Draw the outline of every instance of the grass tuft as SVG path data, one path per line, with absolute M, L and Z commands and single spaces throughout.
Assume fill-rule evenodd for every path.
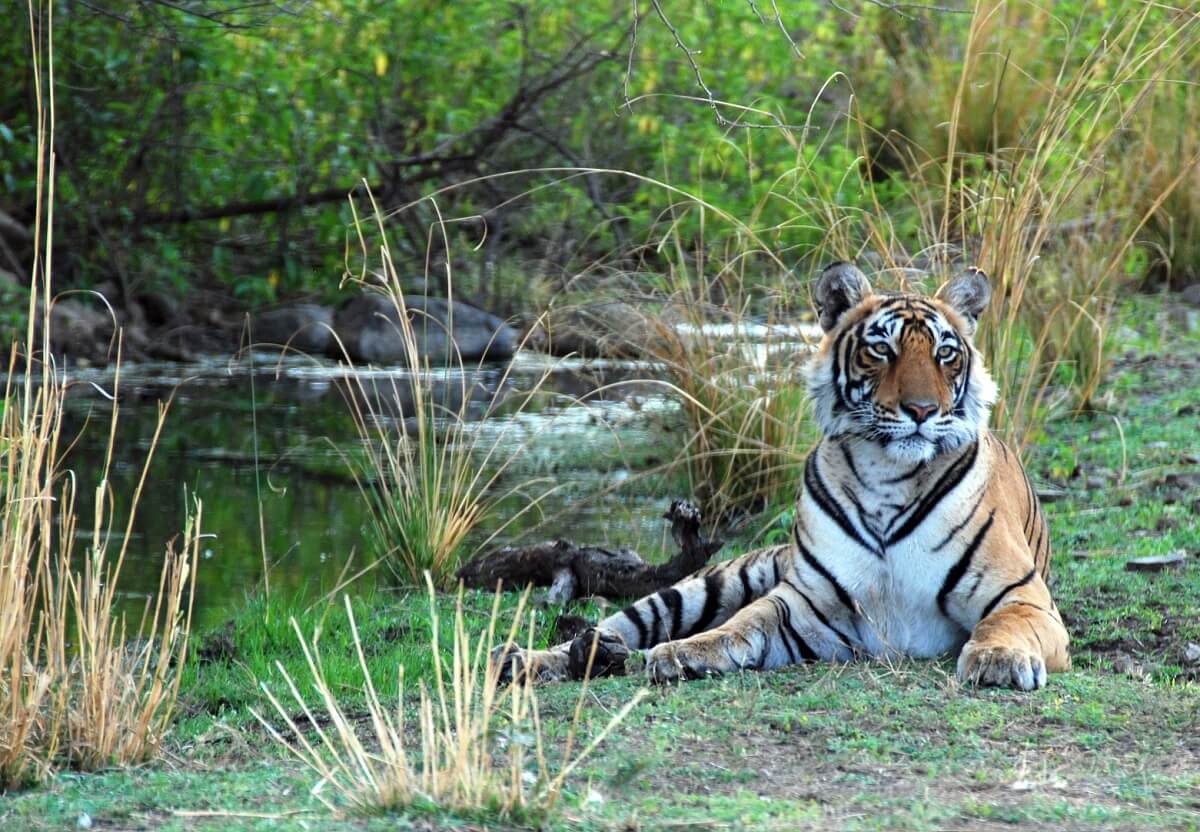
M 52 20 L 49 7 L 36 17 L 32 0 L 29 7 L 38 123 L 38 207 L 26 341 L 12 347 L 0 424 L 0 637 L 0 790 L 43 779 L 59 764 L 91 769 L 142 762 L 157 753 L 174 714 L 182 666 L 186 661 L 200 537 L 200 502 L 188 519 L 180 552 L 168 545 L 156 599 L 148 600 L 135 630 L 117 613 L 120 578 L 139 500 L 168 407 L 160 404 L 158 424 L 129 511 L 120 546 L 113 548 L 112 509 L 116 501 L 108 480 L 118 422 L 119 371 L 113 388 L 108 445 L 88 534 L 77 535 L 76 480 L 64 464 L 61 430 L 67 385 L 66 374 L 56 370 L 50 351 L 51 267 L 54 191 L 53 102 Z M 42 61 L 39 20 L 46 20 L 47 62 Z M 77 559 L 74 547 L 78 536 L 89 540 L 88 552 Z M 25 377 L 17 382 L 18 361 L 24 362 Z
M 312 707 L 281 663 L 276 666 L 300 715 L 295 717 L 265 683 L 260 686 L 275 712 L 287 727 L 287 737 L 255 710 L 254 715 L 276 741 L 319 777 L 312 794 L 332 812 L 370 813 L 407 808 L 442 809 L 464 814 L 492 813 L 506 820 L 537 820 L 546 817 L 558 803 L 567 777 L 630 712 L 645 693 L 639 692 L 613 715 L 605 727 L 582 750 L 574 750 L 587 686 L 583 683 L 558 767 L 551 762 L 531 675 L 506 686 L 499 681 L 500 667 L 491 648 L 502 597 L 497 591 L 486 631 L 474 640 L 466 631 L 461 588 L 457 595 L 452 650 L 447 664 L 439 638 L 438 606 L 432 579 L 427 574 L 431 633 L 429 648 L 435 664 L 431 676 L 421 680 L 415 713 L 420 742 L 417 748 L 405 721 L 412 709 L 405 695 L 403 666 L 398 668 L 399 684 L 395 705 L 383 703 L 373 681 L 349 598 L 345 597 L 345 608 L 365 690 L 366 716 L 358 721 L 339 704 L 339 696 L 326 681 L 315 637 L 307 641 L 294 618 L 290 621 L 303 650 L 318 704 Z M 505 646 L 512 645 L 524 618 L 528 590 L 519 602 Z M 533 622 L 530 618 L 528 639 L 532 646 Z
M 445 327 L 441 322 L 429 320 L 408 306 L 388 244 L 384 216 L 370 195 L 374 229 L 366 229 L 355 211 L 355 225 L 362 254 L 362 272 L 346 279 L 387 298 L 396 312 L 393 327 L 405 346 L 405 362 L 400 369 L 383 373 L 352 373 L 347 379 L 349 408 L 366 456 L 350 458 L 350 468 L 371 514 L 371 539 L 379 558 L 403 583 L 418 585 L 427 571 L 443 587 L 466 557 L 470 535 L 485 521 L 494 519 L 505 500 L 515 494 L 527 495 L 525 506 L 495 526 L 485 540 L 476 542 L 476 552 L 526 512 L 535 510 L 555 489 L 543 477 L 508 485 L 502 482 L 511 465 L 532 439 L 516 441 L 514 413 L 520 413 L 541 390 L 553 368 L 546 368 L 527 390 L 511 391 L 511 363 L 500 375 L 492 391 L 481 386 L 453 343 L 446 356 L 423 352 L 426 331 Z M 367 272 L 372 260 L 367 231 L 379 234 L 378 271 Z M 508 418 L 496 432 L 477 429 L 497 414 L 502 404 Z M 445 264 L 447 285 L 452 285 L 450 261 Z

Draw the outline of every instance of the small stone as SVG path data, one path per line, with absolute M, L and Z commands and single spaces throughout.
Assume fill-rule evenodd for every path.
M 1137 558 L 1126 562 L 1125 567 L 1126 571 L 1139 572 L 1157 572 L 1172 568 L 1176 568 L 1187 562 L 1187 554 L 1182 550 L 1176 550 L 1166 555 Z
M 1186 287 L 1180 292 L 1180 299 L 1184 302 L 1196 306 L 1200 306 L 1200 282 Z
M 1068 491 L 1064 489 L 1053 486 L 1044 485 L 1037 488 L 1037 496 L 1040 502 L 1045 503 L 1052 503 L 1060 501 L 1068 496 Z
M 1071 551 L 1071 557 L 1076 560 L 1087 560 L 1091 555 L 1090 551 L 1079 549 Z
M 1145 679 L 1148 673 L 1142 664 L 1132 657 L 1127 655 L 1119 655 L 1113 661 L 1113 667 L 1114 671 L 1131 678 L 1140 679 Z
M 93 828 L 93 819 L 86 813 L 81 813 L 77 819 L 77 828 L 86 830 Z
M 1107 479 L 1100 476 L 1088 476 L 1085 482 L 1087 488 L 1091 490 L 1097 490 L 1104 489 L 1107 485 Z
M 1191 665 L 1200 665 L 1200 644 L 1190 643 L 1186 647 L 1184 653 L 1184 663 Z

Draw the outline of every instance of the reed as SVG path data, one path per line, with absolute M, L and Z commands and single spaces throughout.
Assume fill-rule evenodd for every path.
M 0 427 L 0 610 L 0 790 L 42 779 L 62 763 L 86 769 L 143 762 L 159 750 L 173 715 L 179 690 L 179 669 L 186 660 L 200 531 L 200 502 L 189 515 L 180 552 L 168 545 L 157 596 L 146 603 L 136 628 L 128 626 L 117 599 L 126 550 L 158 436 L 156 431 L 129 508 L 121 545 L 113 547 L 113 509 L 117 501 L 107 477 L 118 427 L 119 371 L 114 381 L 104 477 L 96 485 L 95 513 L 89 520 L 88 550 L 78 558 L 74 549 L 79 527 L 75 501 L 77 483 L 64 458 L 63 416 L 68 384 L 66 373 L 57 369 L 50 351 L 53 205 L 54 201 L 52 8 L 30 5 L 29 12 L 38 125 L 38 197 L 28 325 L 25 341 L 11 349 Z M 158 430 L 166 417 L 167 405 L 160 405 Z
M 392 324 L 406 351 L 402 366 L 384 371 L 351 372 L 347 376 L 348 404 L 364 454 L 348 457 L 349 466 L 371 515 L 371 541 L 378 557 L 402 583 L 419 584 L 427 571 L 439 585 L 445 585 L 464 558 L 489 544 L 499 533 L 558 489 L 546 478 L 517 479 L 505 476 L 534 437 L 523 435 L 514 417 L 539 396 L 554 367 L 547 365 L 525 389 L 516 389 L 511 362 L 487 388 L 479 382 L 479 367 L 469 367 L 453 345 L 446 355 L 422 350 L 426 335 L 435 330 L 440 337 L 442 324 L 409 307 L 388 243 L 385 217 L 368 192 L 371 207 L 370 228 L 354 213 L 363 266 L 357 273 L 347 272 L 346 280 L 386 297 L 396 314 Z M 525 495 L 524 506 L 502 518 L 498 508 L 516 494 Z M 504 409 L 496 430 L 479 429 Z M 492 531 L 471 537 L 486 520 Z M 446 284 L 452 287 L 452 267 L 446 261 Z M 379 240 L 374 252 L 368 238 Z

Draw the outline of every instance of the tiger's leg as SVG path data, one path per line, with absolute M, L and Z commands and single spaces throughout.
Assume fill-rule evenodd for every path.
M 706 567 L 670 587 L 651 594 L 600 622 L 594 630 L 599 640 L 596 661 L 598 667 L 608 662 L 603 654 L 628 654 L 629 650 L 642 650 L 719 625 L 744 607 L 772 590 L 791 564 L 791 546 L 783 545 L 754 551 L 728 561 Z M 582 676 L 577 655 L 576 672 L 572 674 L 571 641 L 546 650 L 531 651 L 510 649 L 500 659 L 505 662 L 502 676 L 506 678 L 529 669 L 536 673 L 538 681 L 555 681 Z M 592 630 L 576 639 L 585 657 L 591 652 Z
M 988 686 L 1014 687 L 1023 690 L 1031 690 L 1045 686 L 1047 673 L 1069 670 L 1071 663 L 1068 651 L 1069 637 L 1061 617 L 1041 576 L 1032 570 L 1006 584 L 989 586 L 974 593 L 981 600 L 976 605 L 976 622 L 970 638 L 961 651 L 957 665 L 958 676 L 962 681 Z
M 708 674 L 733 672 L 750 669 L 763 670 L 806 661 L 831 660 L 848 661 L 854 657 L 855 648 L 851 638 L 830 623 L 830 617 L 821 611 L 822 598 L 801 583 L 792 571 L 770 593 L 742 609 L 723 625 L 688 638 L 661 644 L 648 653 L 646 672 L 651 680 L 657 682 L 697 678 Z

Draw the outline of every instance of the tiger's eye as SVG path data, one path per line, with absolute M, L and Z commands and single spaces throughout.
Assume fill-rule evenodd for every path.
M 881 343 L 865 345 L 862 351 L 865 356 L 876 361 L 886 361 L 891 358 L 892 352 L 889 346 Z
M 956 356 L 958 351 L 955 347 L 948 345 L 944 345 L 936 352 L 936 357 L 939 361 L 948 362 Z

